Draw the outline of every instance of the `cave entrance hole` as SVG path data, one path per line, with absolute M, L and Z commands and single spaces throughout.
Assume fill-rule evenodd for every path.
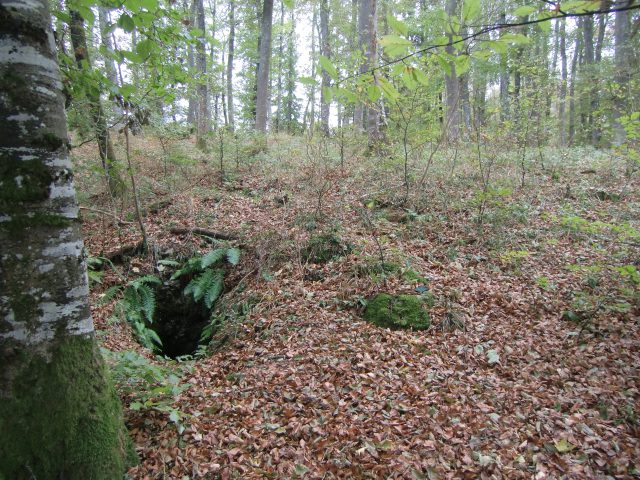
M 179 282 L 172 281 L 164 284 L 156 289 L 156 309 L 153 322 L 150 326 L 158 335 L 162 342 L 162 354 L 171 358 L 194 354 L 198 347 L 203 328 L 210 322 L 210 312 L 204 304 L 196 303 L 191 296 L 183 295 L 184 286 Z

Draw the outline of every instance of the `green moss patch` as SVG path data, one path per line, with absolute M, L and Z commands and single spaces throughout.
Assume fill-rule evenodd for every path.
M 385 293 L 381 293 L 370 299 L 364 312 L 364 319 L 369 322 L 381 327 L 395 329 L 408 329 L 423 330 L 428 329 L 431 323 L 429 315 L 426 309 L 427 305 L 422 297 L 414 295 L 393 295 Z

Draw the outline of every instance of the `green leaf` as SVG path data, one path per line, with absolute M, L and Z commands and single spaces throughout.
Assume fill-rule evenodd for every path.
M 318 81 L 312 77 L 304 76 L 298 78 L 298 82 L 307 85 L 317 85 L 318 83 Z
M 293 0 L 282 0 L 283 3 L 285 7 L 290 8 L 288 9 L 293 9 L 295 5 L 295 1 Z
M 456 68 L 456 75 L 459 76 L 465 74 L 469 70 L 471 65 L 470 58 L 468 55 L 461 55 L 456 57 L 454 61 Z
M 554 446 L 557 451 L 562 454 L 567 453 L 575 449 L 577 447 L 568 441 L 563 438 L 555 442 L 554 442 Z
M 530 38 L 522 34 L 506 33 L 500 37 L 499 41 L 503 42 L 507 42 L 511 44 L 521 45 L 528 44 L 532 41 Z
M 330 103 L 332 101 L 333 97 L 333 89 L 330 87 L 323 87 L 322 90 L 322 95 L 323 99 L 326 103 Z
M 146 60 L 149 56 L 152 50 L 155 46 L 155 42 L 150 39 L 146 39 L 139 42 L 136 46 L 136 53 L 142 58 Z
M 385 96 L 395 101 L 399 96 L 399 94 L 393 85 L 381 76 L 378 80 L 378 84 L 382 91 Z
M 382 94 L 379 87 L 377 85 L 373 84 L 367 87 L 367 95 L 369 99 L 372 103 L 374 103 L 378 101 Z
M 413 68 L 412 74 L 415 80 L 419 83 L 424 86 L 428 86 L 429 84 L 429 80 L 426 74 L 421 70 L 417 68 Z
M 488 350 L 486 354 L 487 358 L 489 364 L 494 364 L 499 362 L 499 356 L 498 352 L 494 349 L 490 349 L 492 350 Z
M 408 35 L 408 27 L 405 23 L 401 21 L 396 19 L 395 17 L 391 15 L 387 15 L 387 21 L 390 27 L 395 31 L 400 34 L 405 36 Z
M 122 14 L 124 15 L 121 15 L 117 22 L 119 27 L 123 29 L 124 31 L 129 33 L 133 31 L 135 28 L 135 24 L 132 18 L 126 13 Z
M 529 15 L 537 11 L 537 8 L 529 5 L 525 5 L 518 8 L 513 12 L 513 15 L 517 17 L 524 17 Z
M 378 41 L 383 47 L 387 55 L 394 57 L 405 55 L 408 51 L 409 47 L 412 46 L 412 42 L 404 38 L 400 37 L 396 35 L 385 35 Z
M 228 262 L 232 265 L 236 266 L 239 262 L 240 258 L 240 250 L 237 248 L 229 248 L 226 253 Z
M 89 7 L 83 6 L 75 6 L 74 8 L 80 15 L 85 20 L 90 24 L 93 24 L 95 20 L 95 16 L 93 12 Z
M 319 62 L 321 67 L 327 72 L 332 79 L 337 81 L 339 77 L 339 75 L 337 69 L 327 57 L 321 55 L 319 58 Z
M 308 473 L 309 469 L 305 466 L 301 464 L 296 464 L 294 468 L 294 472 L 297 476 L 302 477 Z
M 465 0 L 463 6 L 463 19 L 468 22 L 474 20 L 478 17 L 481 12 L 481 0 Z

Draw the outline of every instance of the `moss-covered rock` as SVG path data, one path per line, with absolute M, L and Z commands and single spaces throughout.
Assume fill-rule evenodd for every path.
M 425 302 L 420 296 L 412 295 L 394 295 L 382 293 L 377 295 L 368 301 L 364 314 L 364 319 L 369 322 L 381 327 L 396 329 L 409 329 L 423 330 L 428 329 L 431 323 L 429 314 L 425 308 Z

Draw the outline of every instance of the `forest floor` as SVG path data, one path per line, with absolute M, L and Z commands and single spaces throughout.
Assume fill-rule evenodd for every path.
M 220 182 L 217 152 L 197 155 L 188 139 L 161 143 L 153 137 L 135 137 L 132 151 L 143 207 L 162 205 L 143 219 L 155 250 L 191 253 L 212 248 L 200 236 L 171 234 L 170 227 L 198 227 L 237 236 L 242 251 L 241 264 L 229 273 L 220 310 L 233 304 L 245 307 L 216 334 L 208 355 L 175 363 L 155 356 L 137 344 L 126 323 L 112 320 L 113 304 L 101 305 L 100 296 L 106 287 L 155 270 L 152 255 L 135 257 L 106 270 L 92 287 L 93 313 L 105 347 L 114 351 L 136 350 L 153 364 L 173 369 L 186 387 L 171 401 L 175 416 L 162 409 L 140 408 L 136 392 L 122 391 L 126 420 L 142 462 L 128 472 L 133 479 L 332 478 L 636 478 L 640 473 L 640 275 L 640 180 L 624 177 L 624 166 L 611 155 L 585 149 L 544 152 L 544 166 L 533 152 L 524 177 L 515 160 L 486 146 L 480 161 L 449 149 L 433 157 L 431 163 L 411 163 L 413 183 L 406 199 L 402 184 L 403 166 L 398 160 L 364 160 L 353 146 L 343 172 L 338 156 L 316 143 L 276 137 L 266 154 L 244 155 L 238 168 L 231 152 L 224 183 Z M 420 332 L 382 329 L 361 320 L 364 302 L 378 292 L 417 294 L 432 293 L 431 328 Z M 84 210 L 85 242 L 91 256 L 101 257 L 140 240 L 136 222 L 115 226 L 111 217 Z M 94 147 L 89 144 L 74 151 L 81 204 L 93 209 L 116 211 L 96 179 Z M 323 264 L 305 260 L 304 249 L 310 238 L 327 233 L 340 241 L 344 253 Z M 132 213 L 130 197 L 123 210 Z

